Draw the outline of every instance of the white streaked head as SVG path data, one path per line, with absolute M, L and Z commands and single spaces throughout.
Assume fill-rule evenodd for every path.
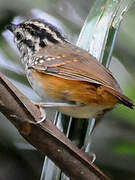
M 15 38 L 14 39 L 21 54 L 21 56 L 23 59 L 23 61 L 25 61 L 32 55 L 38 51 L 42 48 L 44 48 L 47 46 L 52 44 L 55 45 L 66 41 L 65 39 L 57 29 L 58 28 L 56 28 L 50 24 L 40 20 L 36 19 L 31 19 L 33 20 L 28 20 L 24 22 L 17 25 L 13 24 L 9 24 L 7 27 L 14 35 Z M 28 56 L 27 58 L 24 56 Z M 25 63 L 27 62 L 23 62 Z

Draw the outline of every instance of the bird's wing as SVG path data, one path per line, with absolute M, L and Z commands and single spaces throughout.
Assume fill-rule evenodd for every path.
M 106 68 L 102 65 L 91 55 L 87 52 L 75 46 L 71 48 L 66 46 L 65 48 L 60 46 L 56 48 L 52 47 L 43 49 L 39 52 L 41 58 L 37 58 L 37 63 L 33 64 L 32 66 L 37 70 L 43 73 L 49 74 L 63 78 L 74 80 L 86 81 L 91 83 L 100 84 L 109 87 L 118 91 L 121 92 L 121 90 L 118 84 L 112 75 L 112 73 Z M 38 53 L 35 58 L 36 60 L 36 57 L 39 57 Z
M 41 50 L 38 55 L 33 57 L 36 59 L 37 58 L 37 62 L 33 61 L 35 62 L 32 66 L 34 69 L 43 73 L 52 75 L 67 79 L 83 81 L 96 84 L 97 85 L 102 85 L 110 89 L 110 93 L 114 94 L 115 96 L 121 100 L 124 105 L 124 101 L 125 101 L 125 105 L 129 103 L 131 104 L 129 106 L 133 105 L 129 98 L 123 95 L 123 94 L 117 82 L 110 71 L 98 62 L 94 57 L 84 50 L 75 46 L 71 45 L 73 46 L 71 48 L 70 44 L 67 46 L 57 46 L 55 49 L 55 46 L 49 47 Z M 40 58 L 38 58 L 39 56 L 40 53 Z

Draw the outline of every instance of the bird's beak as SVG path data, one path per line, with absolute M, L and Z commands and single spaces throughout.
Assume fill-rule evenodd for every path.
M 17 27 L 17 25 L 11 23 L 4 28 L 7 29 L 12 32 L 14 32 Z

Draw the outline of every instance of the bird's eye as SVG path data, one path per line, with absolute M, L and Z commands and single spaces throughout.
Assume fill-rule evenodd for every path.
M 18 32 L 17 31 L 16 36 L 17 40 L 21 40 L 22 38 L 22 34 Z
M 46 45 L 44 41 L 40 41 L 39 45 L 43 48 L 43 47 L 47 46 Z

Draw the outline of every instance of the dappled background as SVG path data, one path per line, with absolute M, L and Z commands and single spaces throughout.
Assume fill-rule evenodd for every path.
M 0 0 L 0 71 L 6 75 L 26 96 L 35 101 L 39 101 L 40 99 L 30 87 L 25 76 L 23 68 L 19 60 L 19 54 L 13 42 L 13 37 L 11 33 L 4 30 L 5 25 L 12 21 L 18 23 L 29 18 L 39 18 L 44 19 L 58 27 L 63 34 L 73 43 L 75 44 L 84 21 L 92 5 L 93 1 L 87 0 L 44 0 L 37 1 L 31 0 L 28 1 L 24 0 Z M 92 151 L 96 153 L 97 157 L 95 164 L 108 175 L 113 179 L 118 180 L 124 179 L 135 180 L 135 111 L 129 109 L 120 105 L 110 113 L 107 114 L 94 133 L 92 143 Z M 3 180 L 31 179 L 36 180 L 40 178 L 43 160 L 43 155 L 38 152 L 21 137 L 16 130 L 1 113 L 0 115 L 0 179 Z M 120 84 L 125 94 L 135 101 L 135 39 L 134 33 L 135 31 L 135 3 L 126 14 L 119 30 L 117 41 L 115 45 L 113 56 L 111 63 L 110 68 L 116 78 Z

